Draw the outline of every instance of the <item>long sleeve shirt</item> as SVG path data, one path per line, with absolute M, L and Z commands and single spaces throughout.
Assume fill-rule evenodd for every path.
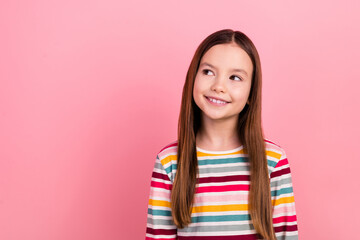
M 249 211 L 248 198 L 250 187 L 250 172 L 248 159 L 241 146 L 235 149 L 226 151 L 209 151 L 196 147 L 197 153 L 199 173 L 191 216 L 191 223 L 184 228 L 180 229 L 174 224 L 171 213 L 171 191 L 177 168 L 177 140 L 163 147 L 156 157 L 151 182 L 147 217 L 146 240 L 221 240 L 255 240 L 258 236 L 253 226 Z M 265 147 L 268 165 L 273 213 L 273 226 L 278 240 L 298 240 L 298 232 L 291 173 L 289 163 L 284 150 L 277 144 L 265 139 Z

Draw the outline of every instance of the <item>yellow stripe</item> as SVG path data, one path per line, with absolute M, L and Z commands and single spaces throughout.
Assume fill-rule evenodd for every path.
M 266 150 L 266 155 L 279 159 L 281 158 L 281 154 L 278 153 L 273 151 Z M 199 153 L 197 153 L 199 157 L 212 156 L 218 156 L 219 154 L 204 153 L 200 151 L 197 152 Z M 242 149 L 240 150 L 239 151 L 230 153 L 222 154 L 220 155 L 226 155 L 243 154 L 247 154 L 247 152 Z
M 174 155 L 170 155 L 161 160 L 162 165 L 164 166 L 170 162 L 172 160 L 176 159 L 176 156 Z
M 286 203 L 290 203 L 294 202 L 294 196 L 290 196 L 292 197 L 285 197 L 274 200 L 272 200 L 272 205 L 275 206 Z
M 177 155 L 170 155 L 161 160 L 161 162 L 164 166 L 172 160 L 176 160 L 177 159 Z M 273 151 L 267 150 L 266 151 L 266 155 L 279 159 L 280 159 L 281 156 L 282 155 L 278 153 Z M 247 152 L 242 149 L 240 150 L 235 152 L 223 154 L 220 155 L 226 155 L 243 154 L 247 154 Z M 207 156 L 218 156 L 219 154 L 204 153 L 200 151 L 198 151 L 198 156 L 202 156 L 200 157 Z
M 217 205 L 205 206 L 201 206 L 193 207 L 192 209 L 192 213 L 205 212 L 211 212 L 230 211 L 244 211 L 248 210 L 248 205 L 246 204 L 235 204 L 231 205 Z
M 266 155 L 279 159 L 280 159 L 281 155 L 281 154 L 271 151 L 266 150 Z
M 149 199 L 149 205 L 155 206 L 170 207 L 170 202 L 161 200 L 157 200 Z
M 208 156 L 212 156 L 227 155 L 242 154 L 244 153 L 243 149 L 240 150 L 235 152 L 223 154 L 218 154 L 204 153 L 200 151 L 198 151 L 197 156 L 201 157 Z

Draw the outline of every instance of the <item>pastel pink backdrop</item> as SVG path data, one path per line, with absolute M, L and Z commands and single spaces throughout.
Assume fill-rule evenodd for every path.
M 357 95 L 360 85 L 359 52 L 360 32 L 359 1 L 184 1 L 41 1 L 7 1 L 0 3 L 0 240 L 119 239 L 144 239 L 151 173 L 157 152 L 164 146 L 175 139 L 182 88 L 189 63 L 198 44 L 210 33 L 225 28 L 241 30 L 253 40 L 260 54 L 263 70 L 263 124 L 266 137 L 280 144 L 286 151 L 291 165 L 300 239 L 354 239 L 358 224 L 360 188 L 358 174 L 360 165 L 359 142 L 360 129 L 359 100 Z

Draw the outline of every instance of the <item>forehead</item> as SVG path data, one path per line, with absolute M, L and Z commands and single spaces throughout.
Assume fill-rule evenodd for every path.
M 234 43 L 229 43 L 227 44 L 220 44 L 212 46 L 203 56 L 201 60 L 200 64 L 204 62 L 208 63 L 218 68 L 225 69 L 223 70 L 240 68 L 246 70 L 250 74 L 253 68 L 251 59 L 249 56 L 241 47 Z

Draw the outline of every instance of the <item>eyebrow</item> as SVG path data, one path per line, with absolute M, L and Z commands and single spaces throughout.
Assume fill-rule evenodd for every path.
M 247 72 L 243 69 L 238 69 L 234 68 L 236 69 L 231 69 L 232 71 L 236 72 L 240 72 L 244 73 L 247 77 L 248 76 Z M 200 67 L 204 65 L 208 66 L 212 68 L 217 69 L 216 67 L 206 62 L 202 62 L 204 63 L 200 64 Z

